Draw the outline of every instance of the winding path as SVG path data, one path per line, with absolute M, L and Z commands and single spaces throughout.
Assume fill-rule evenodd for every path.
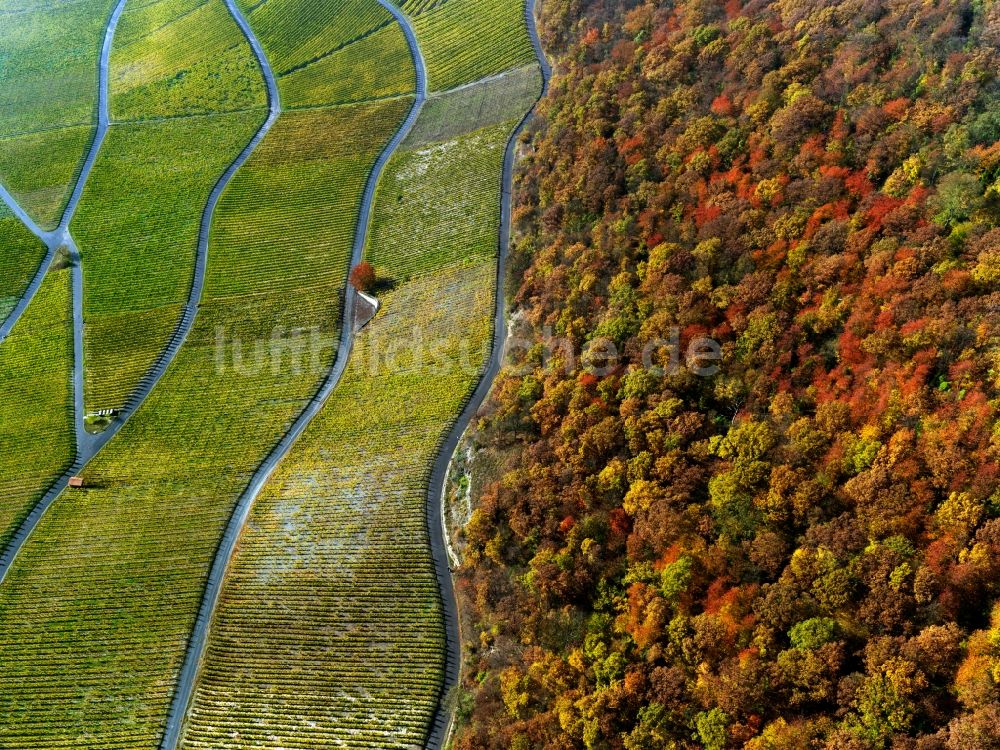
M 450 700 L 450 693 L 459 683 L 461 664 L 461 646 L 458 609 L 446 543 L 443 507 L 444 488 L 451 459 L 463 434 L 489 394 L 502 364 L 507 334 L 504 282 L 506 277 L 510 245 L 512 179 L 517 139 L 535 111 L 533 106 L 524 116 L 512 133 L 506 145 L 501 180 L 501 206 L 495 298 L 494 329 L 489 362 L 477 386 L 441 447 L 432 469 L 426 500 L 426 512 L 434 565 L 441 596 L 445 622 L 446 640 L 445 680 L 425 746 L 426 750 L 443 750 L 449 737 L 454 711 L 454 702 Z M 546 94 L 551 76 L 551 69 L 540 43 L 534 15 L 535 0 L 525 0 L 525 21 L 542 75 L 542 87 L 535 105 Z
M 66 247 L 72 266 L 73 369 L 72 376 L 74 396 L 74 424 L 76 440 L 76 454 L 73 464 L 48 490 L 22 523 L 0 556 L 0 583 L 4 580 L 14 560 L 46 510 L 67 485 L 70 477 L 77 473 L 96 450 L 94 439 L 84 429 L 83 302 L 83 282 L 79 251 L 68 229 L 93 166 L 110 124 L 108 105 L 108 74 L 112 44 L 117 25 L 127 0 L 119 0 L 108 19 L 99 64 L 98 124 L 95 133 L 58 227 L 50 232 L 43 232 L 5 188 L 0 187 L 0 196 L 27 228 L 46 244 L 48 251 L 34 278 L 25 291 L 16 307 L 0 327 L 0 344 L 6 338 L 37 293 L 60 247 Z
M 255 500 L 279 464 L 329 399 L 346 370 L 354 340 L 354 304 L 356 297 L 350 284 L 346 284 L 338 349 L 334 364 L 320 388 L 254 474 L 248 486 L 240 498 L 228 523 L 213 561 L 195 624 L 189 639 L 184 661 L 167 720 L 160 750 L 175 750 L 179 743 L 185 717 L 193 695 L 199 669 L 207 643 L 211 622 L 218 602 L 228 566 Z M 426 68 L 415 33 L 406 16 L 389 0 L 377 1 L 394 16 L 404 32 L 416 71 L 415 99 L 406 118 L 379 156 L 369 174 L 361 200 L 349 268 L 361 261 L 368 230 L 376 187 L 385 166 L 411 130 L 427 98 Z M 251 40 L 252 32 L 241 22 L 241 27 Z M 269 82 L 274 79 L 268 67 Z
M 50 233 L 36 233 L 49 247 L 52 258 L 60 245 L 68 248 L 73 263 L 74 381 L 75 424 L 77 444 L 75 460 L 62 476 L 54 482 L 19 527 L 0 557 L 0 584 L 5 579 L 16 557 L 51 505 L 66 488 L 70 478 L 78 474 L 91 459 L 114 437 L 147 397 L 165 373 L 193 327 L 204 285 L 211 222 L 219 199 L 233 177 L 263 139 L 281 112 L 277 84 L 262 48 L 233 0 L 226 0 L 227 6 L 253 48 L 267 84 L 269 115 L 252 139 L 215 184 L 202 214 L 193 282 L 183 313 L 167 345 L 142 379 L 117 418 L 107 430 L 98 434 L 89 434 L 84 426 L 83 307 L 83 282 L 79 251 L 68 229 L 87 179 L 110 124 L 108 108 L 108 68 L 114 32 L 127 0 L 120 0 L 109 20 L 100 62 L 100 107 L 98 128 L 76 185 L 58 228 Z M 37 290 L 51 262 L 50 257 L 43 265 L 19 305 L 25 307 Z M 1 187 L 0 194 L 32 231 L 39 229 Z
M 0 197 L 31 232 L 47 245 L 48 251 L 33 279 L 17 305 L 0 327 L 0 344 L 7 337 L 37 292 L 54 259 L 59 247 L 66 246 L 76 261 L 78 253 L 68 229 L 88 178 L 110 124 L 108 101 L 108 73 L 113 40 L 117 25 L 127 0 L 119 0 L 108 19 L 99 62 L 98 124 L 84 162 L 57 228 L 48 232 L 41 230 L 17 202 L 7 189 L 0 185 Z M 78 421 L 82 420 L 82 414 L 78 412 Z

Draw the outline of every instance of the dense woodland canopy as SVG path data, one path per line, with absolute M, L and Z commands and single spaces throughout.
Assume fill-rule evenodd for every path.
M 557 73 L 524 144 L 514 218 L 518 232 L 512 281 L 515 306 L 530 327 L 568 337 L 579 350 L 598 337 L 612 338 L 630 360 L 600 377 L 530 350 L 501 376 L 475 439 L 508 467 L 481 493 L 466 532 L 467 555 L 459 585 L 469 628 L 457 748 L 648 750 L 675 748 L 966 750 L 1000 748 L 1000 426 L 1000 80 L 1000 2 L 990 0 L 698 0 L 677 3 L 544 0 L 541 32 Z M 637 366 L 638 351 L 675 327 L 682 342 L 708 335 L 722 344 L 721 373 L 699 378 L 684 367 L 660 376 Z

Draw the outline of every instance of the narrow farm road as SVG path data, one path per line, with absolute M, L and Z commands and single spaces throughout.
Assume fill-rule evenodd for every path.
M 4 580 L 13 561 L 46 510 L 67 485 L 70 478 L 79 471 L 95 450 L 93 441 L 84 428 L 83 382 L 84 378 L 83 349 L 83 285 L 79 251 L 68 229 L 86 182 L 109 126 L 108 95 L 108 75 L 112 45 L 116 28 L 127 0 L 119 0 L 108 19 L 99 64 L 98 125 L 72 193 L 57 228 L 51 232 L 42 232 L 6 189 L 0 189 L 0 196 L 29 229 L 46 244 L 48 251 L 35 276 L 12 313 L 0 328 L 0 343 L 6 338 L 34 297 L 60 248 L 65 248 L 72 266 L 73 368 L 72 375 L 74 394 L 74 421 L 76 441 L 76 456 L 73 464 L 48 490 L 22 523 L 0 556 L 0 583 Z
M 74 369 L 73 374 L 76 418 L 77 454 L 73 464 L 49 489 L 24 520 L 0 556 L 0 584 L 4 580 L 18 554 L 50 506 L 66 488 L 71 477 L 76 475 L 117 433 L 148 396 L 167 370 L 193 327 L 204 285 L 211 222 L 219 199 L 233 177 L 263 139 L 281 112 L 276 80 L 261 46 L 233 0 L 226 0 L 227 7 L 249 41 L 267 82 L 269 116 L 245 148 L 226 170 L 214 186 L 201 217 L 194 278 L 183 313 L 168 344 L 142 380 L 117 418 L 107 430 L 94 436 L 84 429 L 83 379 L 83 283 L 79 252 L 67 228 L 80 199 L 85 182 L 110 123 L 108 108 L 108 68 L 114 32 L 126 0 L 120 0 L 110 18 L 101 57 L 100 72 L 100 105 L 99 126 L 84 166 L 59 227 L 53 233 L 42 233 L 52 256 L 61 245 L 68 249 L 73 268 Z M 49 266 L 46 262 L 33 283 L 35 289 L 28 298 L 34 294 Z
M 5 187 L 0 184 L 0 197 L 22 223 L 47 246 L 47 251 L 34 276 L 15 306 L 4 320 L 0 322 L 0 344 L 6 339 L 20 318 L 39 289 L 46 274 L 54 259 L 59 246 L 60 233 L 57 231 L 45 232 L 27 214 Z
M 72 256 L 79 258 L 68 229 L 88 178 L 110 125 L 108 98 L 108 88 L 110 57 L 115 31 L 127 0 L 119 0 L 108 19 L 99 62 L 98 92 L 98 121 L 94 136 L 70 197 L 57 228 L 49 232 L 42 231 L 5 188 L 0 185 L 0 197 L 31 232 L 46 244 L 48 251 L 33 279 L 17 305 L 0 327 L 0 344 L 7 337 L 37 292 L 60 247 L 66 246 Z M 74 295 L 74 308 L 83 302 Z M 82 421 L 82 412 L 77 412 L 77 421 Z M 80 366 L 83 362 L 78 358 L 75 365 Z M 82 325 L 82 318 L 74 324 Z
M 345 283 L 345 293 L 338 349 L 333 367 L 320 388 L 254 474 L 247 488 L 241 496 L 228 523 L 213 561 L 195 625 L 188 642 L 188 647 L 168 717 L 160 750 L 175 750 L 179 742 L 185 716 L 194 692 L 198 671 L 207 643 L 210 625 L 217 605 L 228 566 L 255 500 L 279 464 L 326 403 L 341 379 L 348 363 L 354 340 L 353 320 L 356 295 L 349 283 Z M 361 261 L 369 226 L 376 187 L 386 164 L 409 133 L 426 100 L 427 90 L 426 68 L 414 31 L 405 15 L 389 0 L 377 1 L 390 12 L 403 29 L 416 71 L 415 100 L 406 118 L 379 156 L 368 177 L 362 197 L 356 224 L 349 269 Z M 243 21 L 240 25 L 251 40 L 253 35 Z M 268 69 L 269 88 L 274 78 Z
M 461 646 L 457 603 L 445 535 L 443 504 L 444 487 L 450 463 L 459 441 L 490 392 L 503 361 L 507 336 L 506 307 L 504 289 L 510 245 L 511 207 L 513 170 L 518 138 L 534 112 L 534 106 L 524 116 L 512 133 L 506 145 L 502 170 L 500 227 L 498 241 L 498 256 L 495 295 L 496 303 L 493 334 L 489 363 L 472 395 L 447 436 L 434 463 L 428 487 L 426 509 L 433 559 L 444 609 L 446 630 L 446 658 L 445 681 L 426 745 L 426 750 L 443 750 L 449 738 L 455 707 L 448 695 L 459 682 L 461 663 Z M 535 105 L 546 94 L 551 76 L 551 69 L 540 43 L 535 18 L 535 0 L 527 0 L 525 6 L 525 21 L 542 74 L 542 87 Z

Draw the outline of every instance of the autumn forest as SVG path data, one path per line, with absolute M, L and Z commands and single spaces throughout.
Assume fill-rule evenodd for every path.
M 1000 3 L 989 0 L 693 0 L 685 2 L 543 0 L 540 35 L 554 69 L 550 88 L 522 139 L 515 188 L 513 265 L 508 282 L 515 317 L 526 331 L 551 331 L 584 352 L 597 338 L 612 340 L 625 357 L 599 374 L 534 347 L 518 351 L 502 372 L 472 440 L 496 467 L 475 489 L 458 584 L 465 636 L 456 746 L 461 750 L 661 750 L 747 748 L 751 750 L 986 750 L 1000 747 L 1000 285 Z M 707 377 L 682 366 L 655 371 L 639 362 L 645 344 L 678 331 L 682 350 L 694 337 L 712 338 L 722 347 L 718 373 Z

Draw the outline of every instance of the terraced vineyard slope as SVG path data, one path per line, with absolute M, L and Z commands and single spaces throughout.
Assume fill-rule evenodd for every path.
M 445 682 L 444 610 L 432 557 L 425 505 L 430 469 L 447 429 L 457 417 L 484 368 L 493 332 L 502 160 L 511 129 L 537 96 L 540 85 L 537 69 L 525 69 L 512 76 L 428 100 L 404 147 L 393 157 L 380 184 L 366 253 L 398 287 L 383 297 L 382 312 L 361 334 L 342 382 L 256 502 L 222 592 L 182 748 L 277 748 L 282 747 L 411 748 L 442 741 L 432 730 Z
M 35 3 L 22 0 L 1 0 L 0 15 L 4 20 L 0 43 L 0 143 L 0 181 L 43 229 L 55 229 L 68 199 L 75 178 L 93 134 L 97 107 L 98 59 L 105 26 L 115 0 L 84 0 L 68 3 Z
M 192 9 L 186 0 L 165 0 L 148 6 L 129 0 L 115 34 L 110 73 L 111 114 L 127 120 L 113 123 L 101 148 L 71 226 L 83 257 L 85 330 L 86 402 L 88 412 L 122 407 L 169 340 L 179 320 L 193 282 L 203 210 L 213 187 L 267 117 L 265 84 L 248 43 L 221 0 L 210 0 Z
M 222 528 L 250 476 L 314 392 L 331 365 L 361 190 L 371 166 L 410 106 L 406 96 L 383 101 L 317 109 L 281 117 L 225 193 L 216 212 L 203 299 L 195 327 L 168 372 L 147 401 L 83 473 L 88 488 L 58 497 L 21 551 L 0 588 L 0 746 L 14 748 L 153 748 L 159 743 L 175 681 Z M 299 342 L 318 341 L 314 357 L 291 364 Z M 285 364 L 272 368 L 272 356 Z

